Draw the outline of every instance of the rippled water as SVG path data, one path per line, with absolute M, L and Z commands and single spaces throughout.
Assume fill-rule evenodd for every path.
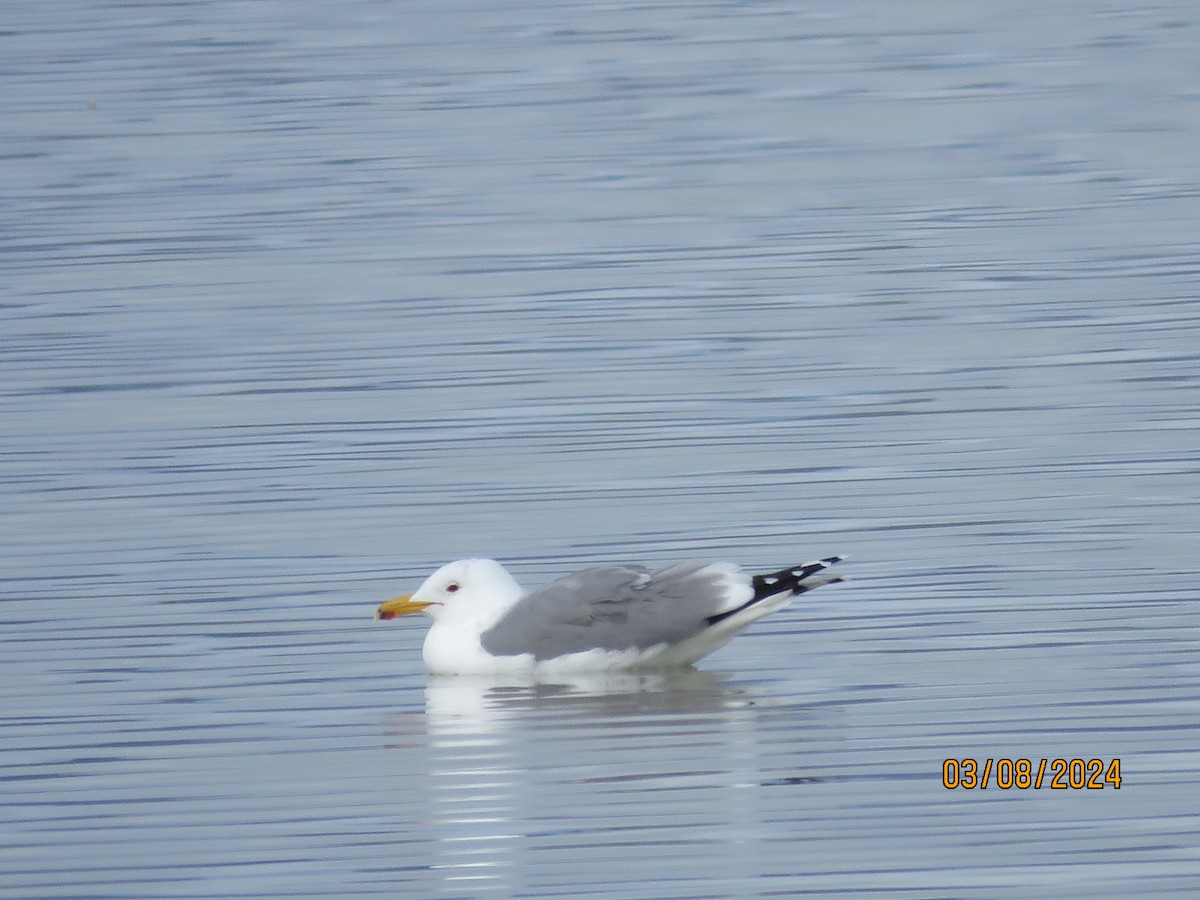
M 326 4 L 191 2 L 17 4 L 0 30 L 0 550 L 1 894 L 14 897 L 758 897 L 815 894 L 946 897 L 1193 895 L 1200 891 L 1200 613 L 1197 609 L 1200 429 L 1200 101 L 1195 78 L 1200 25 L 1192 5 L 1034 4 Z M 426 677 L 415 623 L 373 623 L 373 606 L 458 555 L 496 555 L 532 585 L 589 562 L 728 558 L 763 569 L 846 551 L 851 578 L 767 620 L 685 676 L 533 685 Z M 946 790 L 944 758 L 1122 759 L 1120 790 Z

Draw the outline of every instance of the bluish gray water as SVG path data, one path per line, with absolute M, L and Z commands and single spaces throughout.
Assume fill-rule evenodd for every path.
M 17 898 L 410 897 L 1128 896 L 1200 893 L 1200 539 L 1200 91 L 1200 22 L 1191 4 L 711 4 L 200 3 L 17 3 L 0 31 L 0 780 L 0 893 Z M 841 551 L 852 577 L 761 623 L 687 676 L 533 686 L 425 676 L 419 623 L 373 623 L 374 606 L 455 556 L 496 555 L 532 585 L 589 562 L 730 559 L 762 569 Z M 1121 759 L 1120 790 L 946 790 L 943 759 Z

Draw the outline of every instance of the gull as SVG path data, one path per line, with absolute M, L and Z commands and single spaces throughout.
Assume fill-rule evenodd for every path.
M 527 593 L 495 559 L 464 559 L 446 564 L 429 576 L 415 593 L 381 603 L 374 618 L 387 619 L 422 612 L 434 619 L 423 644 L 423 660 L 431 674 L 517 674 L 535 676 L 579 673 L 656 671 L 685 668 L 722 646 L 759 618 L 786 606 L 799 594 L 843 579 L 824 570 L 845 557 L 833 556 L 767 574 L 749 575 L 733 563 L 684 562 L 656 571 L 637 565 L 604 565 L 584 569 Z

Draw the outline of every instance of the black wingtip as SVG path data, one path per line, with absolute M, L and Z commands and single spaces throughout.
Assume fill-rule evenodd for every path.
M 832 579 L 821 580 L 819 584 L 807 586 L 802 582 L 846 558 L 842 555 L 835 555 L 771 573 L 752 577 L 752 584 L 755 592 L 754 601 L 788 591 L 797 594 L 822 584 L 833 583 Z
M 766 598 L 789 592 L 793 595 L 798 595 L 812 589 L 828 584 L 839 583 L 846 579 L 842 576 L 824 576 L 807 584 L 803 582 L 827 568 L 845 559 L 845 555 L 836 555 L 771 573 L 752 576 L 751 581 L 754 593 L 751 599 L 737 608 L 707 617 L 708 624 L 715 624 L 757 603 Z

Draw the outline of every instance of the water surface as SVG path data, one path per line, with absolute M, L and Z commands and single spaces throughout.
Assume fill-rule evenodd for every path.
M 25 898 L 362 896 L 479 897 L 1060 896 L 1194 895 L 1200 889 L 1198 565 L 1200 104 L 1194 81 L 1200 26 L 1190 5 L 819 4 L 310 4 L 203 2 L 20 4 L 0 32 L 0 335 L 1 894 Z M 455 556 L 495 555 L 532 585 L 592 562 L 728 558 L 763 571 L 839 551 L 852 577 L 763 622 L 685 676 L 534 685 L 427 678 L 420 665 L 420 627 L 370 621 L 374 605 Z M 1120 790 L 945 790 L 944 758 L 1121 758 Z

